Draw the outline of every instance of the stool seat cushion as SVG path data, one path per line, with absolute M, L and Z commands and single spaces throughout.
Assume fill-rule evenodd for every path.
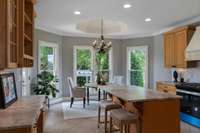
M 119 120 L 120 121 L 134 121 L 138 119 L 138 115 L 137 114 L 128 112 L 123 109 L 115 109 L 110 111 L 110 116 L 114 118 L 115 119 Z
M 121 108 L 121 105 L 116 104 L 111 101 L 101 101 L 100 103 L 100 107 L 103 108 L 107 109 L 108 110 Z

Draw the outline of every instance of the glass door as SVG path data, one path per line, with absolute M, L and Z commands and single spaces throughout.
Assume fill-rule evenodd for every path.
M 148 47 L 146 46 L 140 46 L 136 47 L 128 47 L 127 50 L 127 84 L 131 86 L 138 86 L 147 88 L 148 84 Z

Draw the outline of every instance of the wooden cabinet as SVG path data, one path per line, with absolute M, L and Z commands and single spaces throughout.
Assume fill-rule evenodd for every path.
M 33 65 L 33 41 L 34 19 L 34 11 L 33 7 L 36 2 L 36 0 L 1 0 L 0 3 L 0 14 L 1 18 L 0 25 L 0 69 L 14 68 L 23 67 L 32 67 Z
M 161 82 L 157 82 L 157 91 L 168 93 L 172 94 L 176 94 L 176 89 L 175 84 L 168 84 Z
M 19 24 L 19 1 L 17 0 L 1 0 L 0 3 L 0 14 L 1 18 L 0 25 L 0 69 L 7 68 L 16 68 L 18 65 L 18 54 L 19 42 L 18 38 Z
M 165 46 L 164 44 L 164 49 L 165 57 L 164 55 L 165 61 L 165 66 L 167 67 L 171 67 L 175 64 L 174 60 L 173 56 L 174 58 L 174 52 L 175 54 L 174 49 L 174 35 L 171 33 L 167 33 L 169 34 L 165 34 L 164 38 L 164 42 Z
M 32 0 L 21 0 L 20 3 L 20 14 L 24 14 L 20 16 L 20 32 L 23 34 L 20 34 L 19 39 L 20 44 L 19 53 L 19 66 L 22 67 L 32 67 L 33 65 L 33 39 L 34 21 L 34 1 Z
M 185 50 L 194 32 L 194 28 L 192 27 L 186 26 L 188 27 L 184 27 L 176 29 L 172 31 L 168 32 L 164 34 L 164 55 L 165 67 L 169 68 L 173 67 L 180 68 L 184 68 L 191 67 L 195 66 L 194 62 L 189 62 L 185 61 Z

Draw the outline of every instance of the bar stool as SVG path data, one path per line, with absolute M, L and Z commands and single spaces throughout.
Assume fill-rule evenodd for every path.
M 130 113 L 126 111 L 123 109 L 113 109 L 115 110 L 111 110 L 110 113 L 110 133 L 112 133 L 113 129 L 112 131 L 113 123 L 113 119 L 119 121 L 120 127 L 120 133 L 123 133 L 125 127 L 125 133 L 130 133 L 130 125 L 132 124 L 136 124 L 136 129 L 137 133 L 140 133 L 139 119 L 138 115 L 134 113 Z
M 112 102 L 113 101 L 101 101 L 99 105 L 98 112 L 98 127 L 99 129 L 99 125 L 102 123 L 104 123 L 105 127 L 104 125 L 105 133 L 107 133 L 107 124 L 108 120 L 107 122 L 108 111 L 110 111 L 114 109 L 118 109 L 122 107 L 121 106 Z M 101 109 L 104 109 L 105 111 L 104 122 L 101 122 L 100 118 L 101 116 Z

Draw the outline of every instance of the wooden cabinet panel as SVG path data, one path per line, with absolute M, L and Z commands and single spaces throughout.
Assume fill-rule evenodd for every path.
M 174 55 L 174 35 L 172 34 L 166 34 L 164 37 L 164 53 L 165 57 L 164 55 L 165 60 L 164 58 L 165 62 L 165 66 L 168 67 L 172 67 L 174 64 L 174 57 L 173 59 Z
M 179 68 L 185 68 L 186 66 L 185 55 L 185 51 L 187 44 L 187 31 L 185 30 L 177 32 L 176 32 L 174 36 L 175 48 L 175 54 L 176 52 L 175 61 L 175 66 Z
M 17 68 L 18 64 L 18 50 L 19 44 L 18 40 L 19 22 L 19 1 L 17 0 L 1 0 L 0 3 L 0 14 L 1 18 L 0 25 L 0 54 L 0 69 L 9 68 Z

